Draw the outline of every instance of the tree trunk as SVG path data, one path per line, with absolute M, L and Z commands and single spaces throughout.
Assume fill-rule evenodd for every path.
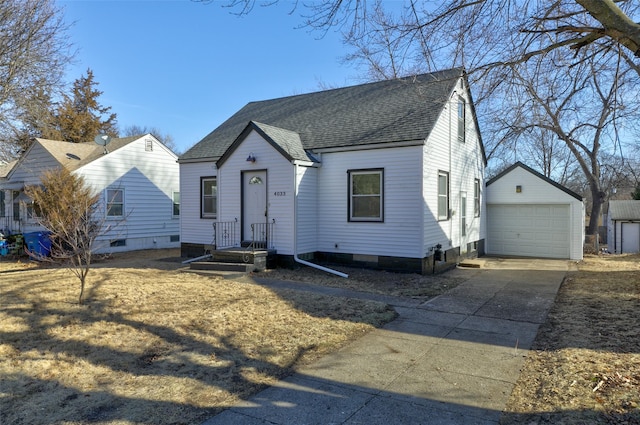
M 602 208 L 607 194 L 603 191 L 598 183 L 593 183 L 593 181 L 591 185 L 592 204 L 589 222 L 588 227 L 586 233 L 588 235 L 596 235 L 598 232 L 599 224 L 599 220 L 601 216 L 602 212 Z

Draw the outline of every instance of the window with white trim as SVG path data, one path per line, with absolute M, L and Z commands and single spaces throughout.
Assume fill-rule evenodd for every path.
M 217 214 L 217 177 L 201 177 L 201 218 L 216 218 Z
M 5 196 L 6 198 L 5 192 L 4 190 L 0 190 L 0 217 L 5 217 L 6 215 L 6 209 Z
M 349 197 L 348 201 L 349 207 L 349 221 L 361 221 L 380 222 L 384 221 L 383 213 L 384 209 L 383 189 L 384 173 L 384 169 L 370 169 L 366 170 L 348 170 L 349 188 Z
M 124 216 L 124 189 L 107 189 L 106 192 L 107 217 L 120 217 Z
M 449 173 L 444 171 L 438 171 L 438 220 L 449 220 Z

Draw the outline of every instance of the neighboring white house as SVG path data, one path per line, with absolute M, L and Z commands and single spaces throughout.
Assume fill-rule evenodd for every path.
M 608 251 L 612 253 L 636 253 L 640 252 L 640 200 L 613 200 L 609 202 L 607 218 L 607 237 Z
M 487 236 L 486 253 L 490 255 L 556 258 L 578 260 L 583 259 L 584 223 L 584 206 L 582 197 L 523 164 L 518 162 L 487 182 L 486 188 L 487 220 Z
M 155 248 L 179 247 L 179 168 L 176 155 L 151 134 L 115 139 L 105 146 L 94 143 L 73 143 L 43 139 L 36 139 L 18 161 L 6 166 L 0 180 L 0 231 L 6 234 L 15 233 L 28 233 L 42 230 L 34 216 L 35 211 L 30 200 L 24 193 L 25 186 L 40 184 L 40 177 L 45 170 L 63 167 L 84 178 L 86 182 L 102 195 L 101 206 L 98 219 L 114 224 L 113 230 L 98 239 L 97 252 L 113 252 Z
M 482 255 L 485 236 L 483 187 L 486 160 L 466 76 L 460 68 L 433 73 L 263 101 L 249 103 L 180 157 L 180 190 L 182 198 L 181 236 L 182 255 L 201 256 L 207 246 L 236 247 L 258 242 L 276 250 L 280 261 L 286 263 L 303 260 L 348 264 L 428 273 L 455 263 L 462 257 Z

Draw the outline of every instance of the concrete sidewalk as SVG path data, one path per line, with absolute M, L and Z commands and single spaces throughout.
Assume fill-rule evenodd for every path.
M 357 296 L 378 299 L 393 305 L 400 315 L 396 320 L 368 334 L 342 349 L 300 369 L 292 376 L 206 421 L 203 425 L 323 424 L 366 425 L 385 424 L 497 424 L 518 377 L 522 365 L 539 327 L 544 321 L 569 266 L 568 261 L 479 259 L 480 268 L 458 269 L 448 272 L 468 279 L 447 293 L 421 304 L 409 299 L 378 296 L 337 289 L 295 284 L 298 289 L 317 291 L 343 296 Z M 261 281 L 266 285 L 288 286 L 292 283 Z

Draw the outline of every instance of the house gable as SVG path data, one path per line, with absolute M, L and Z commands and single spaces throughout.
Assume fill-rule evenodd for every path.
M 264 124 L 251 121 L 244 129 L 222 156 L 215 164 L 219 169 L 244 141 L 252 131 L 256 132 L 275 149 L 290 162 L 296 161 L 315 162 L 314 158 L 304 150 L 298 133 L 284 129 Z
M 517 162 L 506 169 L 488 181 L 486 184 L 487 187 L 496 183 L 503 181 L 503 178 L 517 169 L 522 169 L 547 183 L 557 189 L 574 198 L 578 201 L 583 201 L 582 197 L 564 186 L 556 182 L 531 168 L 527 166 L 521 162 Z

